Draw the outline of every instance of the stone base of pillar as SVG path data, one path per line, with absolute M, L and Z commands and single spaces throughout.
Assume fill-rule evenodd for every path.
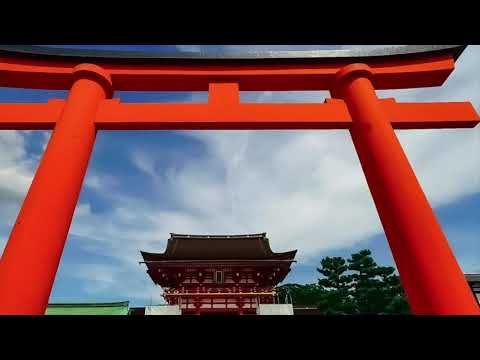
M 177 305 L 154 305 L 152 306 L 146 306 L 145 309 L 145 315 L 182 315 L 180 307 Z
M 259 304 L 257 308 L 257 315 L 294 315 L 293 311 L 293 307 L 292 304 Z

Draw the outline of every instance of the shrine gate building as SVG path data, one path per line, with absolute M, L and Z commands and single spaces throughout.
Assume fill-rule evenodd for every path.
M 272 252 L 266 233 L 245 235 L 189 235 L 171 234 L 164 253 L 141 252 L 149 275 L 153 281 L 164 289 L 163 297 L 168 304 L 179 308 L 182 314 L 218 314 L 229 315 L 257 314 L 263 305 L 272 305 L 276 303 L 275 286 L 282 281 L 290 271 L 297 250 L 279 253 Z M 269 306 L 269 309 L 275 310 L 276 306 Z

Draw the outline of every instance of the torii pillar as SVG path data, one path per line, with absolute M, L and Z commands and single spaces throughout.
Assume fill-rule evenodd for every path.
M 77 66 L 73 71 L 74 81 L 62 114 L 56 125 L 18 216 L 0 262 L 0 314 L 43 314 L 46 308 L 81 188 L 95 140 L 96 132 L 94 121 L 96 113 L 101 102 L 112 94 L 110 76 L 99 67 L 89 64 Z M 15 294 L 9 297 L 7 293 Z
M 479 307 L 449 246 L 448 242 L 422 189 L 383 108 L 369 79 L 372 74 L 370 68 L 364 64 L 351 64 L 341 69 L 337 74 L 332 94 L 344 100 L 352 117 L 353 125 L 350 129 L 351 136 L 395 261 L 401 276 L 401 280 L 413 312 L 417 314 L 450 314 L 465 315 L 480 314 Z

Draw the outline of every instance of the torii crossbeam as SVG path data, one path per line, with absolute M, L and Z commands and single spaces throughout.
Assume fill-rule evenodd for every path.
M 52 100 L 44 104 L 0 104 L 0 130 L 54 130 L 0 260 L 0 314 L 41 314 L 45 311 L 94 143 L 97 130 L 278 129 L 349 129 L 411 307 L 415 314 L 480 314 L 480 310 L 393 129 L 469 128 L 478 125 L 480 118 L 469 102 L 436 103 L 398 103 L 393 99 L 378 99 L 374 90 L 441 86 L 454 69 L 455 61 L 466 46 L 437 45 L 432 46 L 408 46 L 369 50 L 254 53 L 230 55 L 174 54 L 94 51 L 55 49 L 33 46 L 0 46 L 0 86 L 29 88 L 70 90 L 67 100 Z M 111 98 L 115 90 L 138 91 L 209 91 L 208 103 L 155 104 L 125 103 Z M 329 90 L 333 98 L 317 104 L 272 104 L 240 102 L 239 91 Z

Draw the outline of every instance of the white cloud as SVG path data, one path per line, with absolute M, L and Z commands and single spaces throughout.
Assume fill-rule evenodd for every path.
M 178 51 L 187 52 L 200 52 L 201 50 L 201 45 L 176 45 L 176 47 Z
M 119 300 L 128 300 L 132 301 L 139 300 L 145 302 L 151 298 L 152 302 L 158 303 L 160 299 L 161 288 L 152 284 L 145 272 L 144 268 L 137 264 L 134 266 L 117 266 L 94 263 L 88 263 L 69 267 L 69 277 L 74 280 L 81 280 L 83 285 L 83 289 L 94 298 L 100 296 L 104 298 L 115 298 Z M 143 277 L 131 275 L 139 271 L 143 273 Z
M 0 131 L 0 217 L 4 220 L 2 226 L 13 224 L 16 214 L 32 180 L 33 174 L 38 162 L 28 156 L 26 149 L 26 140 L 22 133 L 17 131 Z
M 113 283 L 115 279 L 115 267 L 109 265 L 103 264 L 95 264 L 87 263 L 85 264 L 81 264 L 75 267 L 72 267 L 71 276 L 84 280 L 93 280 L 97 282 L 102 284 L 101 287 Z
M 84 181 L 84 186 L 89 188 L 98 192 L 107 192 L 113 188 L 113 187 L 118 185 L 117 179 L 112 176 L 89 170 Z
M 134 164 L 138 169 L 147 175 L 151 177 L 156 179 L 158 178 L 157 173 L 155 169 L 155 163 L 154 158 L 153 158 L 143 151 L 136 150 L 134 151 L 133 151 L 131 156 Z

